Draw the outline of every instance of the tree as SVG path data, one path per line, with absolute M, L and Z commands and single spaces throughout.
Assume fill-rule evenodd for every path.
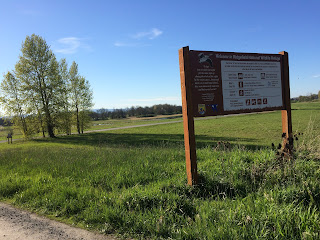
M 100 119 L 105 120 L 108 118 L 108 110 L 104 108 L 100 108 L 102 109 L 97 110 L 97 112 L 100 116 Z
M 0 100 L 7 112 L 14 116 L 13 120 L 15 124 L 20 126 L 25 136 L 34 132 L 38 132 L 42 131 L 44 138 L 46 130 L 50 137 L 55 137 L 55 130 L 63 131 L 67 134 L 71 134 L 73 109 L 75 109 L 77 121 L 77 129 L 80 134 L 86 126 L 88 121 L 89 108 L 92 106 L 92 93 L 89 82 L 83 77 L 79 76 L 77 64 L 74 62 L 69 71 L 65 58 L 58 62 L 55 56 L 46 42 L 41 36 L 33 35 L 27 36 L 21 47 L 21 54 L 13 72 L 9 72 L 4 76 L 4 80 L 1 84 L 1 91 Z
M 88 111 L 93 105 L 92 101 L 93 97 L 92 90 L 90 89 L 90 85 L 88 81 L 83 77 L 80 77 L 80 84 L 79 88 L 80 98 L 79 104 L 78 106 L 80 110 L 79 118 L 79 122 L 81 133 L 83 133 L 84 129 L 84 128 L 88 127 L 89 121 L 90 123 L 89 111 Z
M 68 135 L 72 134 L 71 133 L 72 125 L 72 116 L 70 98 L 70 93 L 71 89 L 68 68 L 67 64 L 66 59 L 61 59 L 59 63 L 59 73 L 62 80 L 62 85 L 60 86 L 62 94 L 61 93 L 62 108 L 60 109 L 59 120 L 58 119 L 59 124 L 59 128 Z
M 60 86 L 63 84 L 62 79 L 59 74 L 59 65 L 54 55 L 45 40 L 41 37 L 34 34 L 26 37 L 21 49 L 22 54 L 19 58 L 19 60 L 15 67 L 17 77 L 22 83 L 24 91 L 33 94 L 34 98 L 29 98 L 29 101 L 36 101 L 36 103 L 39 107 L 39 113 L 43 117 L 48 133 L 50 137 L 55 137 L 54 132 L 54 119 L 57 108 L 61 106 L 61 90 Z
M 1 83 L 1 89 L 2 93 L 0 99 L 0 101 L 8 113 L 14 115 L 13 120 L 15 124 L 19 126 L 24 136 L 28 136 L 28 130 L 26 120 L 25 118 L 26 114 L 24 97 L 21 93 L 21 82 L 15 77 L 13 73 L 9 72 L 5 75 L 4 74 L 4 79 Z
M 71 89 L 71 94 L 70 98 L 71 98 L 72 105 L 75 111 L 76 126 L 77 128 L 78 134 L 83 133 L 83 129 L 88 121 L 89 118 L 84 116 L 89 115 L 88 109 L 89 110 L 92 106 L 92 91 L 91 91 L 89 82 L 83 77 L 78 75 L 78 66 L 74 60 L 69 70 L 70 83 Z

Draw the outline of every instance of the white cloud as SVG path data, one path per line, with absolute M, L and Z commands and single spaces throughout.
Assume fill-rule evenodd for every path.
M 163 34 L 163 31 L 162 31 L 157 28 L 152 28 L 151 30 L 144 32 L 138 32 L 130 36 L 131 40 L 123 42 L 124 41 L 116 41 L 114 44 L 115 47 L 141 47 L 150 46 L 150 44 L 146 44 L 146 41 L 142 41 L 145 40 L 152 40 L 158 37 Z
M 156 28 L 152 28 L 150 31 L 144 32 L 139 32 L 133 35 L 132 34 L 132 38 L 136 39 L 140 39 L 147 38 L 151 40 L 152 40 L 158 37 L 164 33 L 160 30 Z
M 314 78 L 320 78 L 320 74 L 312 76 Z
M 56 41 L 54 49 L 55 49 L 55 52 L 65 54 L 73 54 L 77 52 L 81 48 L 88 49 L 89 51 L 90 47 L 86 44 L 84 43 L 84 39 L 79 38 L 75 37 L 69 37 L 65 38 L 62 38 Z
M 114 46 L 119 47 L 133 47 L 138 45 L 131 43 L 120 42 L 118 41 L 114 43 Z

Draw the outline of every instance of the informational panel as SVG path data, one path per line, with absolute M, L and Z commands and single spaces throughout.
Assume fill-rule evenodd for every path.
M 291 112 L 288 53 L 284 51 L 276 54 L 239 53 L 225 52 L 197 51 L 189 50 L 189 46 L 179 49 L 179 61 L 181 86 L 182 106 L 187 177 L 189 186 L 198 184 L 196 146 L 194 126 L 194 117 L 205 116 L 223 115 L 237 113 L 259 112 L 273 110 L 281 110 L 282 122 L 282 134 L 283 138 L 282 147 L 282 152 L 287 156 L 291 156 L 293 148 L 293 141 Z
M 282 64 L 282 59 L 280 54 L 266 54 L 242 53 L 196 51 L 190 50 L 190 62 L 193 110 L 195 116 L 206 116 L 223 115 L 235 113 L 255 112 L 279 109 L 283 109 L 282 72 L 281 74 Z

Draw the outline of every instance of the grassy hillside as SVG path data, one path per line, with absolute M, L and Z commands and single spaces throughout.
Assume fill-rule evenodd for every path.
M 272 142 L 279 143 L 281 139 L 281 113 L 277 112 L 238 116 L 196 121 L 198 167 L 200 175 L 200 184 L 196 187 L 186 186 L 186 181 L 182 123 L 99 133 L 60 137 L 56 139 L 38 139 L 33 141 L 17 142 L 11 145 L 0 144 L 0 199 L 24 208 L 84 227 L 107 233 L 114 232 L 139 238 L 172 239 L 311 239 L 320 238 L 319 214 L 320 200 L 320 149 L 319 145 L 320 125 L 320 103 L 299 103 L 293 105 L 293 127 L 295 132 L 303 132 L 296 144 L 299 150 L 290 161 L 276 157 L 276 151 L 270 148 Z M 231 147 L 217 146 L 218 141 L 231 142 Z
M 154 123 L 157 123 L 175 121 L 182 121 L 182 119 L 181 114 L 177 114 L 175 115 L 162 115 L 154 117 L 146 117 L 142 118 L 132 117 L 124 119 L 114 119 L 94 121 L 91 121 L 88 128 L 84 130 L 86 131 L 98 130 L 105 129 L 122 127 L 126 126 L 143 125 Z M 13 133 L 13 138 L 15 139 L 19 139 L 23 138 L 21 131 L 16 127 L 12 126 L 10 127 L 6 127 L 0 126 L 0 141 L 2 140 L 6 140 L 7 135 L 11 130 Z M 77 134 L 77 130 L 75 126 L 74 126 L 72 130 L 72 134 Z M 38 133 L 40 134 L 35 134 L 30 137 L 42 137 L 42 133 Z M 56 132 L 56 134 L 60 134 L 64 135 L 64 133 Z

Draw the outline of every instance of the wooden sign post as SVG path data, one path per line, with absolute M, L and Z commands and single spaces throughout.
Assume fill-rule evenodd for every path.
M 289 76 L 288 53 L 284 52 L 277 54 L 244 53 L 228 52 L 202 51 L 189 50 L 189 46 L 179 49 L 179 55 L 181 86 L 186 160 L 186 166 L 188 182 L 189 186 L 198 184 L 196 146 L 194 128 L 194 117 L 201 117 L 245 113 L 278 110 L 282 110 L 283 146 L 283 150 L 290 154 L 293 146 L 289 80 Z
M 197 169 L 196 148 L 194 128 L 193 109 L 192 102 L 191 81 L 191 77 L 189 57 L 189 46 L 179 50 L 180 73 L 181 79 L 181 84 L 182 106 L 183 117 L 184 133 L 185 148 L 186 162 L 186 167 L 187 173 L 188 185 L 193 185 L 197 184 L 198 180 Z
M 281 111 L 282 115 L 282 126 L 283 138 L 282 149 L 289 154 L 292 154 L 293 144 L 292 122 L 291 111 L 290 91 L 289 76 L 289 72 L 288 53 L 283 51 L 278 53 L 283 56 L 283 63 L 282 67 L 283 73 L 282 71 L 283 77 L 283 95 L 284 109 Z

